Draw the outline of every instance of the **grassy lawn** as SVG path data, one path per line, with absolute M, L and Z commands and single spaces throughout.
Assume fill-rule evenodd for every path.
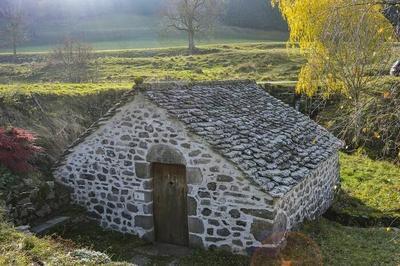
M 333 208 L 336 212 L 348 214 L 352 216 L 370 217 L 374 218 L 387 217 L 393 217 L 393 219 L 400 219 L 400 167 L 391 163 L 383 161 L 375 161 L 361 155 L 351 155 L 341 154 L 341 167 L 342 191 L 338 196 Z

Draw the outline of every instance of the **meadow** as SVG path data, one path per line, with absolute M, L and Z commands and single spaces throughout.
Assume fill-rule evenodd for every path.
M 109 109 L 123 93 L 132 88 L 135 80 L 140 77 L 147 81 L 242 79 L 252 79 L 261 83 L 284 84 L 291 89 L 304 60 L 297 49 L 288 50 L 283 42 L 261 42 L 235 43 L 225 38 L 227 44 L 200 45 L 197 54 L 188 54 L 184 48 L 125 49 L 111 50 L 118 47 L 107 44 L 107 50 L 95 51 L 95 59 L 91 65 L 97 73 L 93 80 L 79 84 L 65 82 L 62 69 L 49 66 L 48 60 L 49 54 L 41 44 L 34 44 L 41 53 L 29 52 L 21 54 L 16 61 L 8 54 L 0 54 L 0 124 L 27 128 L 39 134 L 39 144 L 45 148 L 53 160 L 90 125 Z M 305 224 L 289 237 L 288 245 L 279 258 L 270 261 L 266 258 L 250 258 L 217 252 L 196 251 L 192 256 L 182 258 L 180 263 L 184 265 L 232 265 L 247 265 L 253 260 L 254 265 L 263 265 L 267 262 L 272 265 L 280 265 L 286 261 L 296 265 L 398 265 L 400 256 L 400 232 L 389 223 L 400 219 L 400 167 L 392 162 L 373 160 L 361 152 L 357 154 L 341 154 L 342 188 L 332 209 L 335 215 Z M 55 260 L 59 265 L 68 264 L 70 251 L 77 247 L 84 247 L 103 252 L 111 256 L 115 262 L 129 262 L 134 255 L 132 249 L 146 244 L 135 238 L 104 231 L 92 224 L 81 224 L 79 228 L 64 228 L 56 233 L 59 237 L 38 238 L 17 233 L 7 224 L 0 224 L 0 264 L 21 264 L 40 261 L 51 262 Z M 164 265 L 176 258 L 151 257 L 155 265 Z M 359 216 L 372 223 L 367 225 L 358 223 Z M 337 109 L 333 106 L 328 110 L 332 116 Z M 81 228 L 87 228 L 83 234 Z
M 129 82 L 133 84 L 135 77 L 143 77 L 145 81 L 170 80 L 207 80 L 230 79 L 252 79 L 262 82 L 275 81 L 295 81 L 301 65 L 304 61 L 297 50 L 288 51 L 283 42 L 268 42 L 264 43 L 256 43 L 213 45 L 200 46 L 199 52 L 193 55 L 186 53 L 185 48 L 150 49 L 106 51 L 97 52 L 93 66 L 99 70 L 95 82 L 99 83 L 110 82 L 118 83 Z M 1 84 L 14 83 L 25 83 L 62 82 L 61 69 L 49 68 L 47 60 L 49 53 L 35 54 L 30 53 L 21 56 L 21 60 L 18 64 L 12 63 L 12 57 L 6 55 L 0 56 L 0 80 Z

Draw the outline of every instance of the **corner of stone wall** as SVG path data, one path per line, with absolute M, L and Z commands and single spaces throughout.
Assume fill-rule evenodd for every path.
M 300 183 L 295 187 L 286 195 L 282 198 L 278 204 L 279 208 L 287 215 L 288 221 L 288 229 L 290 230 L 294 228 L 305 220 L 313 220 L 323 214 L 331 205 L 334 199 L 335 191 L 340 179 L 339 157 L 338 152 L 336 152 L 323 162 L 314 170 Z

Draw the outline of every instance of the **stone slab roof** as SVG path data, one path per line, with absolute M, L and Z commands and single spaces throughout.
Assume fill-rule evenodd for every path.
M 278 197 L 287 193 L 321 163 L 327 159 L 343 145 L 341 141 L 310 119 L 267 93 L 254 82 L 248 81 L 234 81 L 232 82 L 218 82 L 186 84 L 171 83 L 167 84 L 143 84 L 139 89 L 152 101 L 160 107 L 168 111 L 171 116 L 183 122 L 190 131 L 203 138 L 213 149 L 232 162 L 252 179 L 264 188 L 272 195 Z
M 74 147 L 81 143 L 111 118 L 140 91 L 150 100 L 168 112 L 170 116 L 179 120 L 185 124 L 187 129 L 203 139 L 217 152 L 230 161 L 273 196 L 280 197 L 284 195 L 305 178 L 308 174 L 341 148 L 344 144 L 323 128 L 307 117 L 267 93 L 253 81 L 218 81 L 216 82 L 188 83 L 164 83 L 142 84 L 134 90 L 127 92 L 115 106 L 103 117 L 97 121 L 67 149 L 56 164 L 55 168 L 62 165 L 68 155 L 74 151 Z

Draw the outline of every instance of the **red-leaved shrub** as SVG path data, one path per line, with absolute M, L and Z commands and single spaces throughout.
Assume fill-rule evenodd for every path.
M 18 173 L 25 173 L 30 171 L 34 168 L 29 161 L 35 153 L 39 153 L 42 149 L 34 144 L 36 137 L 34 134 L 26 130 L 18 128 L 0 128 L 0 164 L 9 169 L 13 172 Z

